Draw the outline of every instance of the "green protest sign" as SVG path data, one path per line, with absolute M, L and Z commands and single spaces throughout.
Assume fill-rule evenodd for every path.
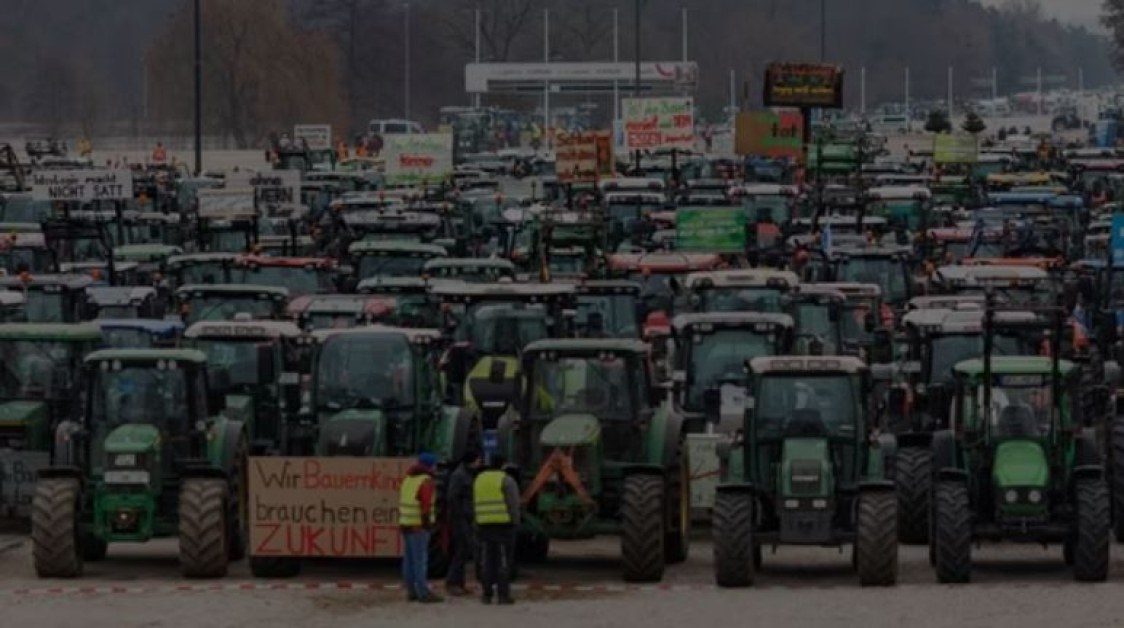
M 687 252 L 732 253 L 744 253 L 746 248 L 746 218 L 744 209 L 737 207 L 702 207 L 700 208 L 679 208 L 676 213 L 676 250 Z

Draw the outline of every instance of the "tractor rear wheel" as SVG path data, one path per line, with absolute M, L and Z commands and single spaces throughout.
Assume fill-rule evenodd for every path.
M 927 448 L 907 447 L 898 450 L 895 463 L 895 478 L 898 500 L 898 532 L 900 542 L 908 544 L 927 544 L 929 533 L 929 520 L 932 461 L 931 451 Z
M 665 543 L 665 556 L 667 564 L 679 564 L 688 559 L 691 529 L 691 500 L 690 465 L 685 444 L 681 441 L 678 446 L 679 449 L 672 467 L 668 475 L 669 499 L 669 509 Z
M 1116 541 L 1124 544 L 1124 417 L 1117 417 L 1112 421 L 1111 440 L 1111 461 L 1110 478 L 1111 482 L 1112 518 L 1113 531 Z
M 1089 582 L 1098 582 L 1106 580 L 1109 563 L 1110 551 L 1110 511 L 1108 490 L 1104 481 L 1100 479 L 1078 480 L 1075 489 L 1075 496 L 1077 517 L 1072 554 L 1075 580 Z
M 31 535 L 33 546 L 33 559 L 36 572 L 39 577 L 70 578 L 80 576 L 83 569 L 83 561 L 78 522 L 80 492 L 78 480 L 69 478 L 40 479 L 36 484 L 32 502 Z
M 962 482 L 938 482 L 934 489 L 934 525 L 932 545 L 938 582 L 944 583 L 964 583 L 970 581 L 971 567 L 971 533 L 970 506 L 967 488 Z
M 891 492 L 862 493 L 859 498 L 856 537 L 854 550 L 855 566 L 862 586 L 888 586 L 896 583 L 898 572 L 898 529 L 897 496 Z
M 288 578 L 297 576 L 301 570 L 301 564 L 299 559 L 282 557 L 259 557 L 251 556 L 249 562 L 252 575 L 258 578 Z
M 716 494 L 713 516 L 713 547 L 716 584 L 721 587 L 743 587 L 753 585 L 755 570 L 760 564 L 761 548 L 753 543 L 753 497 L 747 493 L 720 492 Z
M 625 478 L 621 509 L 622 529 L 621 546 L 625 580 L 633 582 L 656 582 L 662 579 L 665 563 L 665 515 L 664 504 L 665 480 L 662 476 L 648 475 L 633 475 Z
M 190 478 L 183 481 L 179 497 L 179 558 L 183 575 L 190 578 L 211 578 L 226 576 L 230 552 L 229 528 L 227 522 L 230 497 L 226 480 L 207 478 Z
M 229 545 L 228 549 L 230 561 L 237 561 L 245 558 L 248 541 L 248 492 L 247 461 L 249 448 L 245 438 L 240 436 L 240 441 L 231 468 L 229 479 L 229 498 L 227 520 L 229 528 Z

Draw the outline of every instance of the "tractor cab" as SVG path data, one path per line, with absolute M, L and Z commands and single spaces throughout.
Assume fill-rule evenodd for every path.
M 299 368 L 303 333 L 294 323 L 277 321 L 203 321 L 191 325 L 184 333 L 185 345 L 207 355 L 208 392 L 212 395 L 211 406 L 223 408 L 222 412 L 227 418 L 242 422 L 248 429 L 250 451 L 252 455 L 265 455 L 279 451 L 284 427 L 295 420 L 301 404 Z
M 742 312 L 746 311 L 778 313 L 783 312 L 784 296 L 799 286 L 799 278 L 794 272 L 766 269 L 741 269 L 694 273 L 685 276 L 684 286 L 688 295 L 689 310 L 696 312 Z
M 883 302 L 881 287 L 877 284 L 869 284 L 834 282 L 815 284 L 823 288 L 838 291 L 846 297 L 841 319 L 843 324 L 843 353 L 851 355 L 868 355 L 873 358 L 875 352 L 879 352 L 878 359 L 869 361 L 878 363 L 891 361 L 892 355 L 884 355 L 888 351 L 892 353 L 891 339 L 889 335 L 895 327 L 895 316 L 893 310 Z
M 170 256 L 166 261 L 166 271 L 173 287 L 178 287 L 191 284 L 226 284 L 231 282 L 231 270 L 234 260 L 239 256 L 235 253 L 210 252 Z
M 930 280 L 932 291 L 938 294 L 955 295 L 981 295 L 990 289 L 997 298 L 1013 305 L 1022 305 L 1030 307 L 1055 305 L 1057 279 L 1050 271 L 1034 266 L 996 265 L 982 265 L 970 266 L 960 265 L 956 266 L 944 266 L 937 268 Z
M 616 280 L 589 280 L 575 284 L 576 295 L 576 313 L 574 321 L 574 329 L 578 337 L 593 338 L 606 338 L 639 339 L 641 335 L 641 323 L 639 307 L 640 286 L 635 282 Z
M 684 292 L 682 283 L 689 274 L 717 270 L 723 262 L 718 254 L 706 254 L 661 252 L 659 253 L 627 254 L 615 254 L 608 256 L 610 271 L 640 285 L 640 299 L 643 316 L 646 318 L 657 312 L 662 313 L 663 318 L 667 318 L 674 313 Z M 646 319 L 645 327 L 649 326 Z
M 248 255 L 236 258 L 232 272 L 235 283 L 244 283 L 277 286 L 287 289 L 290 295 L 294 297 L 308 294 L 334 292 L 336 279 L 338 275 L 336 261 L 330 258 L 288 258 Z
M 139 319 L 162 319 L 165 314 L 165 303 L 156 289 L 152 287 L 104 286 L 91 286 L 86 289 L 87 309 L 90 318 Z
M 430 294 L 430 281 L 418 277 L 402 278 L 369 279 L 360 282 L 357 288 L 358 294 L 394 300 L 395 308 L 394 316 L 400 327 L 428 329 L 439 329 L 443 323 L 439 300 Z
M 421 272 L 423 276 L 439 280 L 452 280 L 470 283 L 496 283 L 502 281 L 514 281 L 516 277 L 516 269 L 514 264 L 509 260 L 498 258 L 449 258 L 441 257 L 426 261 Z
M 183 285 L 176 292 L 176 301 L 185 326 L 203 320 L 233 320 L 238 314 L 248 314 L 252 320 L 279 320 L 283 318 L 289 297 L 288 290 L 280 287 L 246 284 Z
M 422 274 L 423 267 L 427 262 L 436 258 L 444 258 L 447 254 L 444 247 L 432 244 L 387 240 L 385 241 L 363 241 L 353 242 L 348 248 L 348 253 L 353 269 L 353 275 L 356 280 L 360 281 L 393 277 L 416 277 Z
M 197 223 L 195 231 L 198 242 L 198 250 L 206 252 L 244 253 L 252 249 L 258 241 L 260 215 L 255 206 L 253 189 L 239 189 L 200 190 L 197 195 L 198 202 L 196 216 Z
M 35 274 L 25 273 L 15 276 L 0 276 L 0 289 L 6 289 L 22 293 L 25 300 L 23 311 L 25 321 L 34 323 L 70 323 L 84 320 L 87 306 L 86 291 L 95 281 L 89 276 L 77 274 Z
M 853 247 L 832 247 L 829 254 L 822 256 L 823 267 L 818 267 L 814 262 L 809 268 L 816 281 L 831 281 L 847 283 L 875 284 L 881 287 L 884 302 L 899 309 L 918 291 L 914 285 L 911 267 L 912 249 L 907 246 L 867 246 Z
M 843 320 L 847 305 L 847 297 L 845 293 L 821 284 L 801 284 L 785 296 L 784 311 L 792 318 L 794 326 L 794 338 L 793 353 L 800 355 L 841 355 L 843 351 L 846 326 Z
M 882 186 L 868 189 L 866 193 L 866 203 L 865 212 L 871 215 L 886 218 L 890 228 L 911 232 L 923 231 L 927 226 L 927 219 L 931 205 L 932 193 L 924 186 Z
M 184 329 L 183 322 L 176 320 L 158 320 L 139 318 L 120 319 L 100 318 L 92 322 L 101 328 L 103 339 L 102 348 L 137 349 L 174 348 L 178 343 Z
M 993 228 L 982 228 L 942 227 L 927 230 L 924 245 L 927 249 L 927 258 L 938 263 L 953 264 L 967 258 L 995 258 L 1003 256 L 1005 251 L 1005 244 L 1002 230 Z
M 325 294 L 323 295 L 306 295 L 292 299 L 287 308 L 287 317 L 307 332 L 325 329 L 340 329 L 372 324 L 393 324 L 396 320 L 396 300 L 392 297 L 367 295 L 337 294 Z
M 38 224 L 32 223 L 0 223 L 0 269 L 10 275 L 16 275 L 22 272 L 41 273 L 51 272 L 55 266 L 54 257 Z

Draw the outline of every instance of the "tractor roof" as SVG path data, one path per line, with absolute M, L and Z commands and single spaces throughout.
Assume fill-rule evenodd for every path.
M 178 297 L 211 296 L 219 296 L 266 295 L 272 297 L 279 297 L 287 299 L 289 295 L 288 289 L 283 287 L 251 284 L 191 284 L 180 287 L 176 292 Z
M 640 284 L 636 282 L 623 280 L 586 280 L 575 284 L 578 295 L 591 294 L 597 295 L 618 294 L 627 294 L 638 295 L 641 290 Z
M 318 342 L 322 343 L 337 336 L 344 336 L 348 337 L 357 336 L 399 335 L 405 337 L 410 343 L 424 343 L 435 342 L 441 338 L 441 331 L 433 329 L 405 328 L 380 325 L 368 325 L 344 329 L 322 329 L 311 332 L 311 336 Z
M 776 356 L 754 358 L 750 364 L 753 374 L 780 373 L 840 373 L 853 374 L 862 372 L 867 369 L 867 365 L 857 357 L 849 356 L 833 356 L 829 357 L 809 356 Z
M 998 283 L 1002 288 L 1002 282 L 1040 282 L 1048 280 L 1050 276 L 1046 270 L 1032 266 L 1001 266 L 991 265 L 969 266 L 954 265 L 956 266 L 943 266 L 937 269 L 935 276 L 939 281 L 950 284 L 960 284 L 968 286 L 981 286 Z
M 184 326 L 182 322 L 178 320 L 146 319 L 97 319 L 93 321 L 101 330 L 126 329 L 138 330 L 153 334 L 170 336 L 175 335 L 182 331 Z
M 648 345 L 638 340 L 626 339 L 572 339 L 560 338 L 558 339 L 547 339 L 535 341 L 527 345 L 524 349 L 524 353 L 546 352 L 577 353 L 617 352 L 641 354 L 648 354 Z
M 798 277 L 794 272 L 768 269 L 743 269 L 690 273 L 686 278 L 684 283 L 689 290 L 712 288 L 739 288 L 768 287 L 783 289 L 797 286 L 800 282 Z
M 374 277 L 360 281 L 357 287 L 358 292 L 373 292 L 410 293 L 426 293 L 431 283 L 420 277 Z
M 26 340 L 33 341 L 37 340 L 67 342 L 96 342 L 102 340 L 101 328 L 92 323 L 8 323 L 0 325 L 0 340 Z
M 609 265 L 614 270 L 632 272 L 640 272 L 646 270 L 653 272 L 681 273 L 708 270 L 718 266 L 721 257 L 717 254 L 699 253 L 654 252 L 656 253 L 622 254 L 613 254 L 608 256 Z
M 985 295 L 936 295 L 913 297 L 907 304 L 907 308 L 911 310 L 918 310 L 937 309 L 941 310 L 954 309 L 974 306 L 982 309 L 986 299 Z
M 423 268 L 423 272 L 431 271 L 435 269 L 454 268 L 491 268 L 514 271 L 516 266 L 509 260 L 500 258 L 463 258 L 441 257 L 431 259 L 426 261 Z
M 881 287 L 877 284 L 854 283 L 842 282 L 827 282 L 818 284 L 828 289 L 834 290 L 844 294 L 847 298 L 880 297 L 882 293 Z
M 232 262 L 240 255 L 236 253 L 226 252 L 204 252 L 200 253 L 196 253 L 170 256 L 167 260 L 168 267 L 185 266 L 196 264 L 219 262 Z
M 83 274 L 42 274 L 30 273 L 28 283 L 25 284 L 19 275 L 0 276 L 0 287 L 4 287 L 34 290 L 48 286 L 58 286 L 73 290 L 81 290 L 93 284 L 93 278 Z
M 275 267 L 298 268 L 329 269 L 336 267 L 336 262 L 333 258 L 311 257 L 281 257 L 250 255 L 243 255 L 236 258 L 235 263 L 240 266 L 253 268 L 258 267 Z
M 7 306 L 18 306 L 26 304 L 26 297 L 21 291 L 15 290 L 0 289 L 0 307 Z
M 827 284 L 805 283 L 796 286 L 794 290 L 789 293 L 789 297 L 798 300 L 805 300 L 801 297 L 816 297 L 818 301 L 827 300 L 831 300 L 841 302 L 845 301 L 847 297 L 845 293 Z
M 1053 361 L 1050 357 L 1030 356 L 1005 356 L 1001 357 L 992 357 L 990 366 L 992 374 L 1029 375 L 1050 375 L 1053 371 Z M 975 358 L 958 362 L 954 368 L 956 373 L 973 378 L 982 377 L 984 370 L 984 361 L 980 358 Z M 1067 360 L 1060 360 L 1059 369 L 1062 375 L 1067 375 L 1074 370 L 1075 364 Z
M 157 296 L 156 288 L 149 286 L 91 286 L 86 289 L 87 298 L 99 306 L 129 305 L 136 301 L 142 301 L 147 298 Z
M 705 326 L 731 328 L 742 328 L 760 326 L 792 328 L 794 324 L 792 317 L 786 314 L 747 312 L 710 312 L 702 313 L 683 314 L 673 317 L 672 326 L 677 332 L 681 332 L 690 327 Z
M 385 240 L 383 241 L 357 241 L 349 245 L 348 254 L 353 255 L 400 254 L 415 256 L 436 257 L 445 257 L 447 253 L 446 249 L 441 245 L 403 241 Z
M 113 247 L 113 255 L 115 260 L 138 261 L 143 262 L 164 260 L 176 255 L 182 254 L 183 250 L 177 246 L 161 244 L 130 244 Z
M 956 309 L 922 309 L 910 311 L 903 317 L 902 324 L 933 334 L 983 334 L 984 311 L 977 307 Z M 994 313 L 994 323 L 999 326 L 1032 325 L 1039 324 L 1043 321 L 1037 314 L 1027 311 L 1005 311 Z
M 109 361 L 134 362 L 149 362 L 163 360 L 169 360 L 179 362 L 188 362 L 198 365 L 206 364 L 206 356 L 203 352 L 192 349 L 103 349 L 91 353 L 85 357 L 84 362 L 88 364 Z
M 184 336 L 188 338 L 266 338 L 270 339 L 299 337 L 303 332 L 294 323 L 283 321 L 201 321 L 193 324 L 186 330 Z
M 508 283 L 477 283 L 452 282 L 432 285 L 431 292 L 436 296 L 449 298 L 455 301 L 458 297 L 467 300 L 508 299 L 514 298 L 519 299 L 526 298 L 530 300 L 555 298 L 569 296 L 575 293 L 574 285 L 569 283 L 530 284 Z

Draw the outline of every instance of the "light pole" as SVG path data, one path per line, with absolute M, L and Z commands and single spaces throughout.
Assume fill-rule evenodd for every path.
M 613 63 L 619 63 L 619 10 L 613 7 Z M 619 92 L 619 82 L 614 79 L 613 86 L 613 119 L 614 123 L 620 118 L 619 103 L 620 105 Z
M 475 10 L 475 61 L 478 65 L 481 61 L 481 10 L 478 4 Z M 481 105 L 481 96 L 478 92 L 473 95 L 473 101 L 474 109 L 479 109 Z
M 634 8 L 635 64 L 634 89 L 634 97 L 640 97 L 641 63 L 641 39 L 640 16 L 641 0 L 635 0 Z M 641 161 L 641 154 L 639 148 L 634 152 L 635 167 L 639 172 Z
M 200 4 L 202 0 L 194 0 L 194 113 L 194 175 L 199 176 L 201 172 L 201 126 L 202 122 L 201 105 L 201 12 Z
M 408 2 L 404 4 L 404 118 L 409 121 L 411 112 L 411 49 L 410 26 L 410 5 Z
M 820 0 L 820 62 L 826 62 L 826 0 Z

